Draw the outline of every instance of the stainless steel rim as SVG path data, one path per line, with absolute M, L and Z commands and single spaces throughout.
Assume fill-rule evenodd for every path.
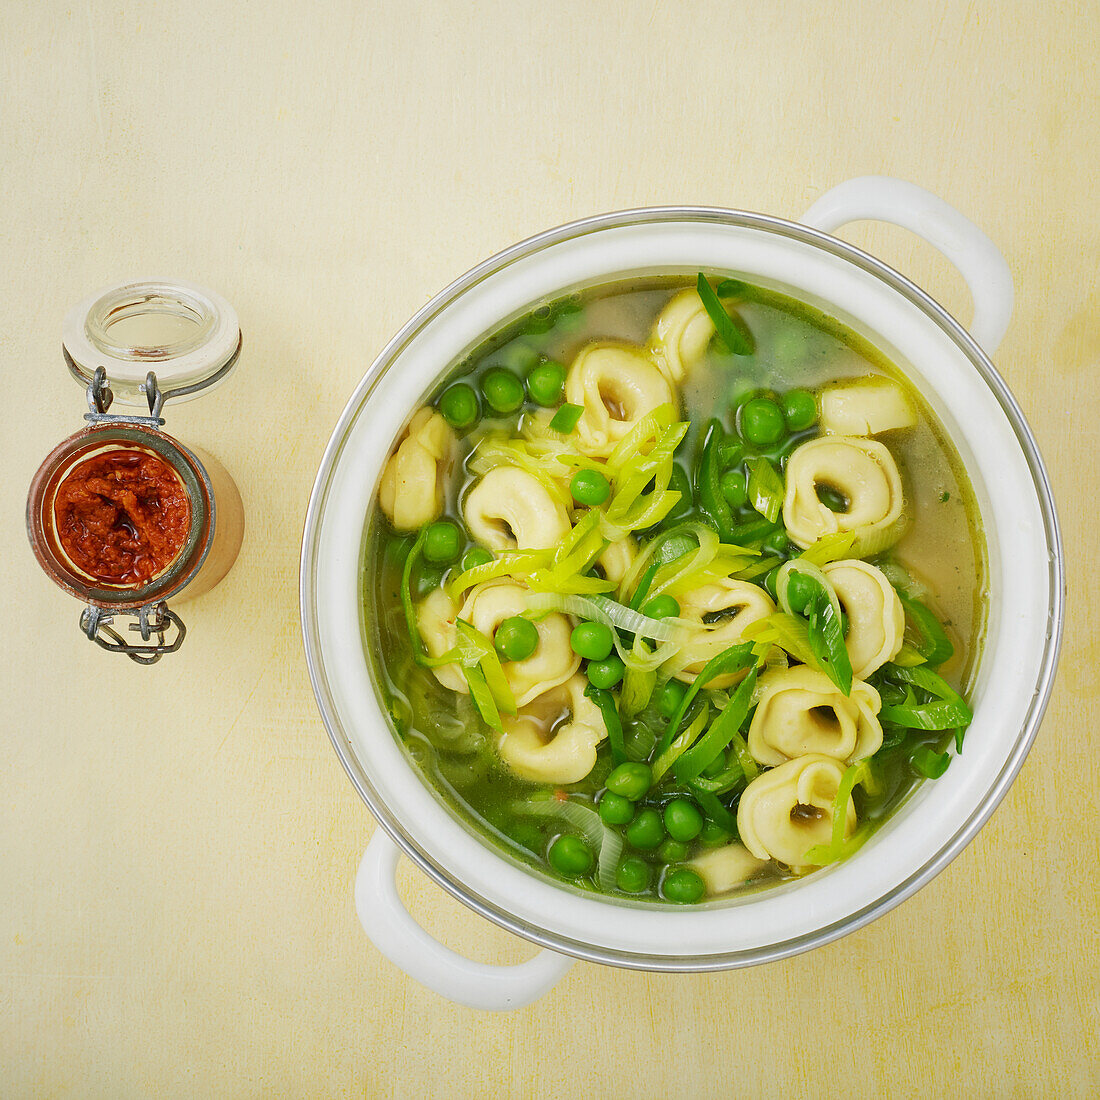
M 1050 696 L 1061 643 L 1064 614 L 1065 582 L 1062 543 L 1050 483 L 1034 438 L 1020 408 L 993 364 L 961 325 L 924 291 L 881 261 L 855 247 L 819 231 L 778 217 L 724 208 L 686 206 L 641 208 L 590 217 L 539 233 L 487 259 L 450 284 L 417 312 L 382 350 L 346 404 L 323 455 L 310 498 L 304 527 L 300 568 L 300 611 L 307 665 L 320 713 L 345 771 L 380 825 L 410 858 L 439 885 L 488 920 L 542 946 L 583 960 L 632 969 L 671 972 L 697 972 L 730 969 L 779 960 L 833 941 L 860 928 L 904 901 L 938 874 L 961 852 L 999 805 L 1031 748 Z M 521 920 L 477 894 L 436 865 L 411 839 L 379 796 L 351 749 L 333 705 L 321 656 L 314 603 L 315 577 L 314 543 L 333 471 L 343 448 L 348 427 L 386 369 L 409 342 L 434 317 L 472 287 L 520 259 L 561 242 L 616 227 L 673 221 L 711 222 L 763 230 L 817 247 L 879 278 L 921 310 L 954 342 L 987 384 L 1009 420 L 1027 462 L 1042 513 L 1049 556 L 1050 602 L 1045 646 L 1038 680 L 1014 750 L 983 801 L 948 844 L 890 893 L 842 920 L 808 934 L 752 950 L 693 956 L 646 954 L 603 948 L 560 936 Z

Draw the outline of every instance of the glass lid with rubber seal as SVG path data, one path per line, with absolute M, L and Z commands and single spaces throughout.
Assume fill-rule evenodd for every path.
M 70 371 L 84 386 L 92 383 L 97 367 L 103 367 L 115 399 L 124 405 L 143 405 L 147 402 L 146 379 L 152 369 L 164 400 L 185 400 L 220 383 L 233 370 L 241 349 L 241 333 L 236 312 L 226 299 L 209 290 L 183 280 L 147 280 L 113 285 L 98 292 L 69 309 L 63 324 L 63 354 Z

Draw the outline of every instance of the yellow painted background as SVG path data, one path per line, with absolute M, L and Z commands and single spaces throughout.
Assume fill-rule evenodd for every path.
M 538 3 L 52 3 L 11 0 L 0 6 L 0 316 L 3 612 L 0 747 L 0 1092 L 7 1096 L 1086 1096 L 1097 1092 L 1097 701 L 1100 694 L 1096 529 L 1100 346 L 1097 64 L 1100 12 L 1095 3 Z M 1071 583 L 1059 685 L 1034 750 L 1001 809 L 966 852 L 918 896 L 867 928 L 817 952 L 763 968 L 696 977 L 651 976 L 579 964 L 547 999 L 513 1015 L 485 1015 L 451 1005 L 407 980 L 365 941 L 352 910 L 351 877 L 373 824 L 330 749 L 308 685 L 297 622 L 296 559 L 308 491 L 326 439 L 349 392 L 389 335 L 437 290 L 483 257 L 539 229 L 603 210 L 655 203 L 723 204 L 796 217 L 832 184 L 863 173 L 894 174 L 931 188 L 978 222 L 1003 249 L 1017 283 L 1017 313 L 996 359 L 1034 427 L 1060 501 Z M 247 537 L 236 569 L 217 590 L 184 608 L 190 631 L 183 650 L 148 670 L 97 650 L 77 633 L 78 608 L 38 571 L 22 533 L 25 486 L 47 450 L 81 423 L 83 396 L 60 361 L 60 324 L 66 308 L 109 281 L 167 273 L 215 287 L 237 306 L 247 343 L 237 374 L 215 396 L 167 411 L 169 431 L 216 453 L 236 475 L 247 506 Z M 532 953 L 405 868 L 412 910 L 451 945 L 483 960 L 516 961 Z M 970 305 L 961 279 L 932 250 L 895 228 L 861 225 L 844 233 L 912 276 L 965 321 Z

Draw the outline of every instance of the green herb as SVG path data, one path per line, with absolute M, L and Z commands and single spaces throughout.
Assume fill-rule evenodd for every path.
M 748 667 L 755 662 L 756 658 L 751 643 L 742 643 L 727 648 L 708 661 L 685 693 L 672 717 L 669 721 L 659 744 L 659 752 L 663 752 L 669 747 L 695 696 L 712 680 L 721 675 L 737 672 Z
M 702 272 L 699 272 L 697 282 L 697 291 L 707 312 L 714 324 L 718 334 L 732 353 L 744 356 L 751 355 L 753 351 L 751 340 L 737 326 L 732 320 Z
M 479 666 L 462 664 L 460 667 L 469 688 L 471 698 L 477 710 L 487 725 L 499 732 L 503 732 L 503 727 L 497 707 L 486 681 L 484 674 Z
M 410 548 L 405 560 L 402 570 L 400 594 L 406 626 L 414 656 L 418 663 L 422 663 L 425 656 L 424 648 L 417 624 L 416 613 L 411 591 L 411 577 L 414 566 L 421 553 L 426 538 L 427 526 L 420 532 Z
M 772 523 L 777 521 L 782 508 L 784 492 L 783 480 L 768 459 L 760 457 L 748 460 L 749 473 L 748 492 L 749 499 L 754 509 Z
M 862 845 L 868 833 L 861 830 L 846 840 L 844 836 L 848 804 L 855 786 L 871 779 L 871 760 L 864 760 L 847 768 L 839 784 L 833 807 L 832 831 L 830 842 L 826 845 L 817 845 L 807 851 L 804 858 L 807 863 L 819 866 L 830 864 L 848 856 Z
M 608 738 L 613 760 L 617 764 L 623 763 L 627 758 L 624 747 L 623 732 L 622 724 L 614 698 L 609 691 L 589 685 L 585 691 L 585 695 L 594 702 L 601 712 L 608 734 Z
M 560 407 L 551 420 L 549 427 L 553 430 L 565 435 L 572 433 L 584 411 L 584 406 L 566 403 Z
M 742 772 L 749 781 L 759 775 L 759 769 L 739 732 L 751 705 L 757 677 L 756 668 L 751 668 L 722 711 L 695 745 L 681 756 L 674 766 L 675 778 L 681 782 L 687 782 L 694 779 L 732 742 Z
M 910 644 L 924 659 L 930 665 L 937 666 L 949 659 L 954 654 L 954 647 L 937 618 L 926 605 L 902 592 L 897 592 L 904 609 Z
M 811 604 L 812 610 L 809 619 L 809 644 L 818 664 L 845 696 L 850 695 L 853 677 L 851 662 L 845 646 L 843 626 L 828 593 L 820 589 Z
M 702 512 L 709 520 L 723 542 L 731 543 L 736 542 L 733 515 L 730 505 L 721 489 L 721 479 L 722 471 L 719 452 L 726 433 L 717 419 L 712 419 L 708 424 L 699 463 L 696 472 L 696 492 Z
M 934 780 L 942 776 L 949 766 L 950 760 L 949 754 L 945 752 L 937 752 L 925 745 L 917 747 L 910 756 L 910 763 L 913 769 L 922 777 Z

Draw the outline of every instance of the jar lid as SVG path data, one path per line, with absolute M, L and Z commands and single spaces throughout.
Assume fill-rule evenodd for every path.
M 102 366 L 115 399 L 126 405 L 146 404 L 145 384 L 148 373 L 153 370 L 164 399 L 185 400 L 220 383 L 231 371 L 240 353 L 241 335 L 236 311 L 222 296 L 183 280 L 151 280 L 113 285 L 94 294 L 69 310 L 63 324 L 63 352 L 71 373 L 84 385 L 90 384 L 97 368 Z

